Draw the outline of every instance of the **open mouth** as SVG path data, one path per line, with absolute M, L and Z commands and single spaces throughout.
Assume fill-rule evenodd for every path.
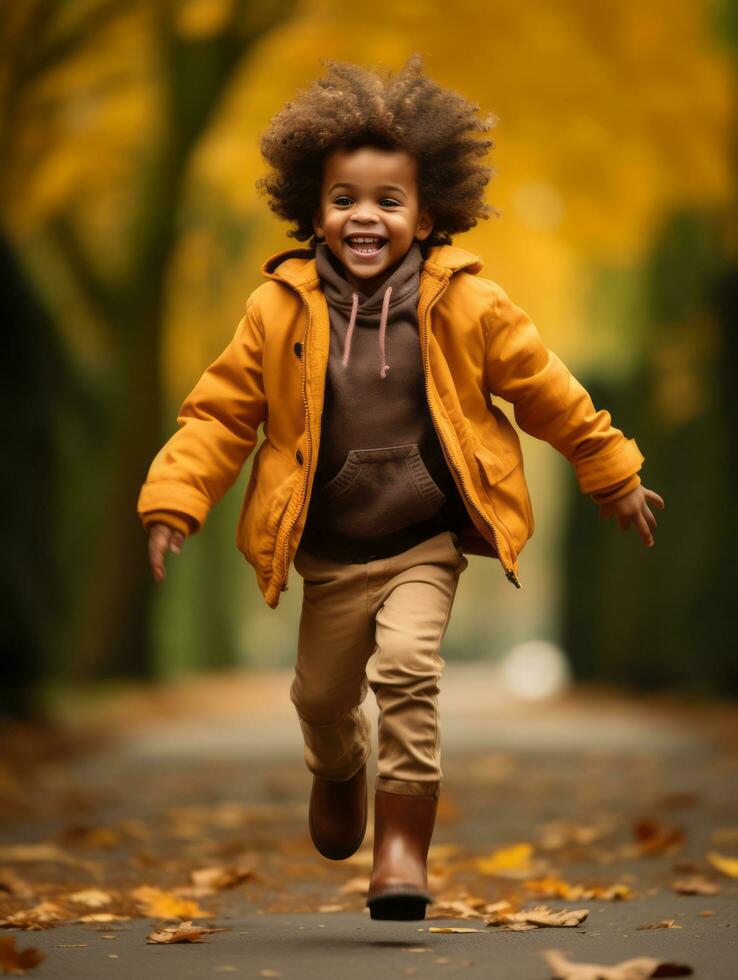
M 363 257 L 372 257 L 377 255 L 387 243 L 387 239 L 376 235 L 352 235 L 346 237 L 344 240 L 352 252 Z

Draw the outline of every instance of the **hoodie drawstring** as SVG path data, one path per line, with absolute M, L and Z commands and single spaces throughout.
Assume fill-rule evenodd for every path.
M 380 323 L 379 341 L 380 351 L 380 377 L 385 378 L 390 368 L 389 364 L 385 363 L 385 339 L 390 299 L 393 287 L 388 286 L 384 294 Z M 344 367 L 348 366 L 350 354 L 350 348 L 358 310 L 358 293 L 352 292 L 352 307 L 344 345 L 344 350 L 342 362 Z
M 352 308 L 348 327 L 344 345 L 344 350 L 342 363 L 345 368 L 348 364 L 350 351 L 350 345 L 355 324 L 358 307 L 358 294 L 354 291 L 352 297 Z
M 385 364 L 385 336 L 390 298 L 392 291 L 391 286 L 385 291 L 380 322 L 380 333 L 379 337 L 380 353 L 380 377 L 385 378 L 389 370 L 389 364 Z

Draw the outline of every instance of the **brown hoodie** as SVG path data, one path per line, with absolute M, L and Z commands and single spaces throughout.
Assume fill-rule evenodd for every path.
M 336 560 L 362 562 L 397 554 L 446 529 L 456 530 L 470 521 L 449 469 L 428 411 L 418 329 L 417 312 L 420 270 L 424 260 L 417 240 L 381 287 L 368 296 L 353 288 L 345 277 L 343 266 L 324 243 L 316 247 L 316 262 L 330 314 L 330 350 L 319 454 L 314 487 L 301 544 L 307 550 Z

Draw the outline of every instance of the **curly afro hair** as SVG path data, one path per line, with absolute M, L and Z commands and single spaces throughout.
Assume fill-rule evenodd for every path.
M 272 118 L 260 141 L 261 153 L 273 170 L 256 181 L 258 192 L 268 194 L 269 208 L 281 218 L 297 225 L 286 234 L 314 247 L 317 243 L 311 218 L 319 205 L 324 160 L 335 148 L 354 149 L 364 146 L 409 152 L 417 161 L 419 206 L 428 208 L 435 221 L 424 247 L 452 243 L 451 235 L 469 230 L 480 219 L 501 212 L 484 202 L 484 189 L 496 169 L 481 162 L 494 140 L 475 138 L 475 134 L 488 132 L 498 121 L 494 113 L 478 118 L 479 105 L 433 82 L 423 74 L 421 55 L 413 54 L 399 72 L 385 79 L 362 66 L 320 59 L 320 63 L 329 66 L 325 76 L 304 88 Z

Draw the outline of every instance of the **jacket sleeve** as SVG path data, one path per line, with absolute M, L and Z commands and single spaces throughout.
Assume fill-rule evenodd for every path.
M 546 441 L 566 457 L 573 466 L 581 492 L 591 494 L 613 489 L 613 499 L 621 493 L 626 481 L 640 470 L 644 459 L 634 439 L 627 439 L 621 430 L 612 425 L 610 413 L 604 409 L 596 410 L 587 391 L 554 352 L 546 348 L 536 327 L 525 311 L 515 305 L 498 285 L 497 294 L 485 319 L 486 366 L 488 391 L 512 403 L 516 422 L 528 434 Z
M 258 426 L 267 418 L 267 407 L 262 374 L 263 328 L 254 299 L 250 297 L 232 340 L 217 360 L 208 367 L 182 405 L 177 418 L 178 429 L 154 458 L 138 498 L 138 514 L 145 525 L 151 522 L 147 516 L 153 512 L 174 511 L 189 517 L 196 532 L 204 523 L 209 511 L 233 483 L 256 443 Z

